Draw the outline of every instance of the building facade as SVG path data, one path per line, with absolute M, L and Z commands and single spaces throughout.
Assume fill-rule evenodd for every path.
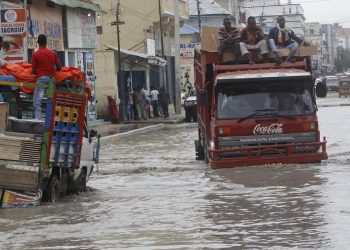
M 102 118 L 107 117 L 108 111 L 106 95 L 114 96 L 123 109 L 125 119 L 127 115 L 125 112 L 127 104 L 128 89 L 146 87 L 153 85 L 158 89 L 163 86 L 167 88 L 171 96 L 174 96 L 175 86 L 175 81 L 174 58 L 172 52 L 174 41 L 174 0 L 162 0 L 159 7 L 159 0 L 149 0 L 145 1 L 133 0 L 120 0 L 119 11 L 119 22 L 120 31 L 119 35 L 121 52 L 121 56 L 120 61 L 118 55 L 118 45 L 117 26 L 112 24 L 116 24 L 117 12 L 116 0 L 94 0 L 94 2 L 100 5 L 102 10 L 97 19 L 97 49 L 95 53 L 98 101 L 98 112 Z M 178 0 L 179 6 L 179 14 L 181 22 L 188 18 L 188 4 L 186 0 Z M 119 60 L 121 69 L 120 82 L 118 85 L 118 78 Z
M 346 50 L 349 50 L 350 48 L 350 28 L 347 28 L 339 27 L 336 32 L 336 39 L 337 47 L 341 47 Z
M 294 31 L 296 35 L 300 37 L 304 37 L 305 33 L 305 22 L 304 11 L 301 4 L 293 4 L 291 0 L 288 1 L 287 3 L 276 0 L 242 0 L 239 7 L 241 15 L 246 18 L 252 16 L 256 18 L 258 24 L 260 24 L 263 28 L 265 33 L 268 33 L 270 29 L 276 26 L 276 21 L 278 16 L 283 15 L 286 20 L 286 26 Z
M 323 35 L 321 31 L 321 24 L 318 22 L 311 22 L 309 23 L 305 23 L 305 40 L 313 45 L 317 46 L 318 50 L 318 54 L 313 56 L 312 57 L 312 67 L 316 76 L 318 75 L 322 75 L 323 74 L 329 70 L 329 63 L 327 57 L 328 52 L 323 40 Z
M 337 26 L 330 24 L 322 24 L 321 27 L 322 36 L 323 42 L 324 47 L 325 45 L 325 50 L 326 50 L 324 54 L 325 56 L 327 71 L 333 71 L 334 67 L 334 63 L 336 58 L 336 50 L 337 46 L 336 35 Z
M 28 1 L 26 7 L 24 1 L 14 0 L 1 1 L 0 6 L 3 14 L 9 11 L 16 13 L 17 19 L 23 17 L 23 30 L 13 29 L 4 29 L 12 24 L 5 18 L 1 18 L 1 34 L 6 42 L 11 42 L 13 49 L 9 55 L 4 55 L 5 59 L 10 62 L 31 62 L 32 54 L 38 47 L 36 42 L 39 35 L 44 33 L 47 37 L 48 41 L 47 47 L 55 51 L 64 66 L 78 67 L 84 72 L 87 80 L 90 84 L 93 90 L 93 97 L 95 97 L 95 80 L 94 73 L 93 51 L 96 47 L 96 11 L 99 11 L 99 7 L 87 0 L 82 1 L 76 0 L 68 2 L 60 0 L 48 1 L 44 0 Z M 96 120 L 95 98 L 93 98 L 93 101 L 88 103 L 87 115 L 88 121 L 92 121 Z M 19 27 L 21 19 L 13 23 L 17 27 Z
M 197 0 L 189 0 L 189 20 L 186 21 L 186 24 L 197 29 L 199 29 L 198 10 L 200 14 L 200 18 L 201 26 L 218 27 L 222 27 L 224 18 L 231 16 L 231 12 L 227 9 L 226 9 L 215 1 L 211 0 L 202 0 L 197 3 Z M 231 23 L 234 24 L 234 22 Z M 198 9 L 199 6 L 199 11 Z

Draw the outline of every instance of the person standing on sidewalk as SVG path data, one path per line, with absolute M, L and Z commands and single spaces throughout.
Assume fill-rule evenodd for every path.
M 159 93 L 153 86 L 149 87 L 151 88 L 151 93 L 150 91 L 151 97 L 151 102 L 153 110 L 153 116 L 154 118 L 158 118 L 159 117 L 158 108 L 158 101 Z
M 44 34 L 39 35 L 37 40 L 39 47 L 37 51 L 33 53 L 32 58 L 32 73 L 38 76 L 36 82 L 42 84 L 48 84 L 50 80 L 50 77 L 54 76 L 55 70 L 60 71 L 62 67 L 56 53 L 50 49 L 46 48 L 47 44 L 47 38 Z M 34 116 L 36 120 L 37 119 L 41 120 L 42 117 L 41 104 L 45 90 L 40 88 L 36 88 L 34 92 L 33 99 Z
M 134 110 L 134 119 L 136 120 L 140 120 L 141 118 L 140 101 L 139 95 L 139 91 L 135 88 L 134 88 L 132 93 L 132 97 Z
M 146 87 L 142 87 L 141 91 L 144 102 L 144 108 L 143 106 L 144 110 L 146 119 L 150 117 L 150 99 L 149 94 Z
M 163 113 L 163 117 L 165 118 L 169 117 L 168 107 L 170 102 L 170 98 L 169 94 L 165 88 L 161 86 L 159 96 L 159 100 Z

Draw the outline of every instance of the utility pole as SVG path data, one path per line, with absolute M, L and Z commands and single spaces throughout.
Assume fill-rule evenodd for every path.
M 120 100 L 119 109 L 120 117 L 120 121 L 124 121 L 126 117 L 125 111 L 125 98 L 126 92 L 125 87 L 121 80 L 121 71 L 122 73 L 121 65 L 121 61 L 120 42 L 120 24 L 124 24 L 125 23 L 120 21 L 120 0 L 116 0 L 117 2 L 116 21 L 117 22 L 112 22 L 111 26 L 112 25 L 116 25 L 117 27 L 117 33 L 118 59 L 118 71 L 117 75 L 118 87 L 118 95 Z
M 162 19 L 162 11 L 161 0 L 158 0 L 159 6 L 159 17 L 160 33 L 161 49 L 161 53 L 163 59 L 164 57 L 164 47 L 163 34 Z
M 198 26 L 199 34 L 201 37 L 201 13 L 200 4 L 200 0 L 197 0 L 197 10 Z
M 238 0 L 234 0 L 234 16 L 236 21 L 235 25 L 238 29 L 238 27 L 240 23 L 240 17 L 238 4 Z
M 179 20 L 179 4 L 178 0 L 174 0 L 174 7 L 175 35 L 175 113 L 177 114 L 181 114 L 181 102 L 180 75 L 180 35 L 179 31 L 180 27 Z

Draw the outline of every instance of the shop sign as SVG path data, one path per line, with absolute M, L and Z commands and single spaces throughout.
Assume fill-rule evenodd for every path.
M 97 35 L 96 26 L 96 19 L 95 12 L 90 11 L 81 9 L 67 9 L 67 21 L 68 47 L 71 48 L 92 49 L 96 48 L 96 39 Z
M 60 51 L 64 50 L 63 41 L 62 15 L 61 7 L 56 6 L 55 8 L 46 8 L 46 4 L 44 6 L 38 2 L 34 1 L 30 9 L 31 14 L 28 18 L 28 49 L 38 49 L 37 39 L 40 34 L 45 34 L 47 38 L 47 47 L 53 50 Z
M 5 61 L 12 62 L 25 61 L 25 50 L 24 46 L 25 42 L 25 9 L 21 8 L 15 8 L 13 9 L 1 9 L 1 32 L 3 39 L 3 57 Z

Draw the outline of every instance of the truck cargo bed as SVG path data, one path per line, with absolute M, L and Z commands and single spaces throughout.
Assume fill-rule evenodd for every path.
M 4 162 L 5 161 L 0 161 L 0 188 L 9 189 L 28 191 L 37 191 L 38 187 L 39 173 L 39 167 L 23 166 L 18 166 L 14 164 L 9 163 L 8 161 Z

